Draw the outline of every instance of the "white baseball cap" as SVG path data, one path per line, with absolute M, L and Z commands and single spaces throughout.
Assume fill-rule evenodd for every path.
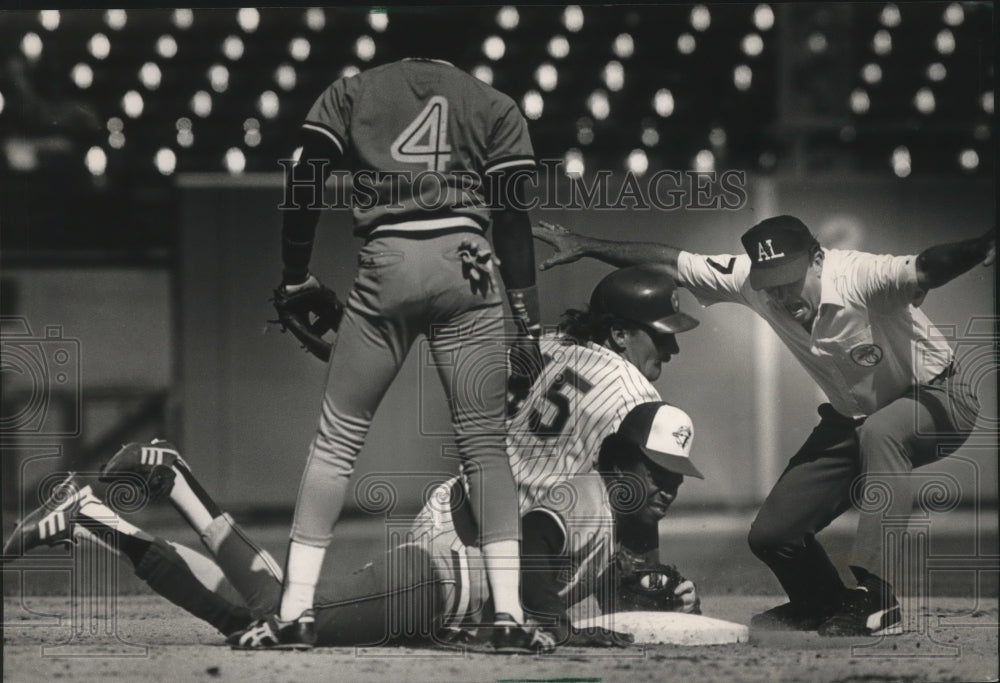
M 664 402 L 650 402 L 634 407 L 623 420 L 617 432 L 619 436 L 637 445 L 648 458 L 658 465 L 672 472 L 701 479 L 705 478 L 690 460 L 690 451 L 692 446 L 694 431 L 691 419 L 683 410 Z

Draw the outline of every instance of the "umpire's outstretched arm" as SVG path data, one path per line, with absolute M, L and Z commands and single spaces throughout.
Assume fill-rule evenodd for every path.
M 917 283 L 925 290 L 940 287 L 956 277 L 966 272 L 980 262 L 984 266 L 991 266 L 995 260 L 995 231 L 991 230 L 979 237 L 971 239 L 929 247 L 919 254 L 916 261 Z

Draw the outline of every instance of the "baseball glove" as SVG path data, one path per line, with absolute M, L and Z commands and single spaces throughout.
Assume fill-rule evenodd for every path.
M 675 594 L 676 589 L 686 580 L 674 566 L 645 561 L 640 558 L 619 554 L 618 559 L 618 580 L 616 594 L 616 611 L 682 611 L 684 604 L 682 597 Z M 689 613 L 700 614 L 700 603 Z
M 332 344 L 324 339 L 323 335 L 330 331 L 337 332 L 344 313 L 344 306 L 332 289 L 324 286 L 311 275 L 305 286 L 289 292 L 283 284 L 274 289 L 273 303 L 278 315 L 278 320 L 272 322 L 279 323 L 283 331 L 289 331 L 301 342 L 304 349 L 324 362 L 329 360 Z

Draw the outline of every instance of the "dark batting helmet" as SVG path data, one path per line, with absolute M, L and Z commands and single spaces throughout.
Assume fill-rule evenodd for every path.
M 697 320 L 680 311 L 677 284 L 663 266 L 649 265 L 640 265 L 620 269 L 613 272 L 600 281 L 593 291 L 590 301 L 591 314 L 612 316 L 622 319 L 644 324 L 661 333 L 675 334 L 693 329 L 699 324 Z

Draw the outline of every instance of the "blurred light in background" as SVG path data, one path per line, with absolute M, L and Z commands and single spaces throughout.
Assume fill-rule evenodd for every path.
M 107 157 L 103 149 L 97 146 L 92 146 L 85 155 L 85 165 L 89 172 L 94 176 L 99 176 L 105 173 L 107 165 Z
M 123 132 L 113 132 L 109 134 L 108 141 L 109 146 L 115 149 L 119 149 L 123 148 L 126 142 L 125 136 Z
M 733 74 L 734 84 L 737 89 L 741 91 L 746 91 L 752 86 L 752 69 L 748 66 L 743 64 L 735 66 Z
M 981 105 L 985 113 L 993 115 L 994 111 L 994 95 L 993 91 L 986 91 L 981 95 L 980 100 Z
M 594 142 L 593 120 L 588 117 L 581 117 L 576 121 L 577 135 L 577 141 L 582 145 L 590 145 Z
M 709 142 L 715 147 L 724 147 L 727 141 L 727 135 L 724 129 L 720 127 L 713 127 L 709 134 Z
M 664 117 L 668 117 L 674 112 L 675 104 L 672 92 L 668 89 L 660 89 L 655 93 L 653 103 L 654 109 L 659 116 Z
M 93 82 L 93 71 L 90 66 L 84 63 L 78 63 L 73 68 L 71 72 L 71 77 L 73 81 L 79 88 L 84 89 L 89 88 Z
M 326 19 L 325 12 L 320 8 L 310 8 L 305 11 L 304 18 L 306 24 L 309 29 L 315 32 L 321 31 L 326 25 Z
M 909 176 L 912 173 L 910 152 L 906 146 L 898 146 L 893 151 L 891 160 L 894 172 L 897 177 L 904 178 Z
M 140 69 L 139 73 L 140 81 L 148 90 L 154 90 L 158 88 L 161 82 L 162 76 L 161 70 L 155 62 L 146 62 Z
M 240 174 L 245 170 L 246 164 L 246 160 L 243 152 L 238 148 L 233 147 L 228 150 L 225 155 L 224 161 L 226 169 L 232 174 Z
M 157 152 L 154 158 L 154 163 L 158 171 L 163 175 L 169 175 L 173 174 L 176 168 L 176 154 L 170 148 L 160 148 Z
M 991 130 L 989 125 L 982 123 L 975 126 L 973 133 L 974 138 L 979 141 L 985 141 L 990 139 L 991 135 Z
M 123 131 L 124 127 L 124 123 L 121 118 L 117 117 L 112 117 L 107 120 L 106 126 L 107 130 L 112 133 L 119 133 Z
M 769 30 L 773 27 L 775 18 L 772 8 L 767 4 L 757 5 L 754 12 L 753 19 L 754 24 L 758 30 L 765 31 Z
M 514 29 L 518 26 L 520 17 L 517 9 L 512 6 L 504 6 L 497 12 L 496 19 L 497 24 L 503 29 L 509 31 Z
M 2 113 L 4 108 L 5 102 L 2 92 L 0 92 L 0 113 Z
M 577 32 L 582 29 L 584 22 L 584 15 L 582 9 L 576 5 L 572 5 L 566 7 L 563 13 L 562 20 L 564 27 L 571 32 Z
M 935 39 L 935 47 L 940 54 L 945 55 L 949 55 L 953 53 L 956 46 L 956 42 L 953 33 L 948 29 L 942 29 L 937 35 Z
M 693 167 L 695 171 L 704 173 L 713 172 L 715 169 L 715 157 L 712 151 L 705 149 L 698 151 L 694 159 Z
M 626 167 L 628 171 L 639 177 L 643 176 L 647 171 L 649 167 L 649 163 L 648 158 L 644 150 L 636 149 L 630 152 L 626 161 Z
M 487 65 L 480 64 L 475 67 L 472 72 L 475 77 L 481 81 L 491 86 L 493 82 L 493 69 Z
M 604 120 L 610 115 L 610 104 L 606 93 L 602 90 L 595 90 L 587 99 L 587 106 L 592 116 L 597 120 Z
M 308 40 L 302 37 L 296 37 L 291 40 L 289 44 L 289 52 L 293 59 L 299 61 L 303 61 L 308 58 L 311 50 L 311 46 Z
M 482 48 L 484 54 L 492 61 L 497 61 L 503 57 L 505 53 L 506 47 L 503 39 L 498 36 L 489 36 L 484 40 Z
M 28 32 L 23 37 L 20 45 L 22 53 L 31 61 L 35 61 L 41 56 L 43 49 L 43 44 L 41 38 L 35 32 Z
M 759 56 L 763 51 L 764 45 L 763 40 L 759 34 L 752 33 L 745 36 L 741 42 L 741 50 L 747 55 L 751 57 Z
M 110 53 L 110 42 L 104 34 L 97 33 L 92 36 L 88 42 L 88 50 L 95 59 L 102 60 L 108 57 Z
M 174 10 L 172 20 L 175 26 L 181 29 L 186 29 L 191 28 L 194 18 L 192 9 L 180 8 Z
M 244 142 L 250 147 L 255 147 L 259 145 L 262 138 L 260 128 L 260 122 L 255 118 L 249 118 L 244 121 L 243 127 L 245 132 L 244 135 Z
M 530 90 L 523 96 L 523 108 L 527 119 L 536 120 L 541 117 L 544 107 L 544 101 L 542 96 L 537 90 Z
M 882 70 L 878 63 L 867 63 L 862 69 L 862 79 L 870 85 L 872 85 L 880 82 L 882 78 Z
M 901 22 L 901 14 L 898 6 L 892 3 L 888 3 L 883 8 L 880 14 L 880 21 L 882 25 L 891 28 L 898 26 Z
M 964 10 L 961 4 L 957 3 L 951 3 L 945 10 L 943 16 L 944 23 L 952 27 L 956 27 L 960 25 L 964 22 Z
M 275 70 L 275 80 L 279 86 L 286 91 L 290 91 L 295 87 L 297 79 L 294 67 L 288 64 L 282 64 Z
M 822 54 L 826 52 L 828 48 L 828 40 L 825 34 L 816 30 L 810 34 L 807 39 L 807 46 L 809 51 L 814 54 Z
M 54 31 L 59 27 L 61 18 L 59 10 L 41 10 L 39 13 L 39 21 L 43 28 L 49 31 Z
M 564 36 L 558 35 L 551 38 L 548 44 L 547 49 L 549 55 L 556 59 L 560 59 L 564 58 L 569 54 L 570 48 L 568 40 Z
M 552 91 L 558 85 L 558 70 L 552 64 L 546 63 L 542 63 L 536 70 L 534 75 L 537 83 L 542 90 L 548 92 Z
M 156 47 L 157 52 L 162 58 L 170 59 L 176 56 L 178 48 L 176 40 L 171 35 L 163 35 L 157 40 Z
M 892 50 L 892 38 L 888 31 L 882 30 L 877 31 L 873 38 L 872 45 L 873 49 L 877 55 L 882 56 L 888 55 Z
M 614 42 L 613 47 L 614 54 L 621 59 L 629 59 L 634 53 L 634 41 L 631 35 L 627 33 L 622 33 L 617 36 Z
M 223 54 L 232 61 L 240 60 L 244 53 L 244 43 L 238 36 L 232 35 L 226 38 L 223 44 Z
M 863 89 L 858 88 L 853 91 L 850 96 L 850 106 L 852 111 L 857 114 L 864 114 L 868 112 L 870 108 L 870 99 L 868 93 Z
M 260 19 L 259 11 L 255 8 L 240 8 L 237 12 L 237 23 L 244 32 L 249 33 L 253 32 L 259 27 Z
M 566 176 L 575 177 L 582 176 L 585 170 L 585 167 L 582 153 L 578 149 L 572 148 L 566 152 L 564 157 L 565 171 Z
M 269 90 L 262 93 L 259 98 L 258 105 L 258 109 L 265 118 L 273 118 L 277 116 L 279 109 L 279 100 L 277 95 L 272 91 Z
M 914 98 L 914 105 L 919 112 L 925 115 L 929 115 L 934 112 L 936 104 L 933 92 L 928 87 L 923 87 L 918 90 Z
M 124 9 L 110 9 L 106 11 L 104 18 L 105 22 L 112 30 L 119 31 L 127 24 L 127 15 Z
M 642 131 L 641 136 L 642 144 L 648 147 L 655 147 L 659 142 L 660 137 L 658 131 L 653 126 L 645 126 Z
M 210 67 L 208 74 L 209 81 L 212 88 L 215 92 L 222 93 L 228 89 L 229 81 L 229 70 L 223 65 L 219 64 L 215 64 Z
M 202 118 L 209 116 L 212 110 L 212 100 L 210 94 L 203 90 L 200 90 L 193 95 L 191 103 L 191 108 L 196 115 Z
M 701 5 L 697 5 L 691 9 L 690 18 L 691 27 L 697 31 L 702 32 L 708 29 L 711 23 L 711 15 L 708 7 Z
M 296 164 L 300 159 L 303 151 L 303 147 L 299 146 L 300 147 L 296 147 L 292 154 L 292 159 Z
M 134 90 L 128 90 L 122 98 L 122 105 L 124 113 L 131 118 L 137 118 L 143 113 L 144 107 L 144 102 L 142 96 Z
M 385 31 L 389 24 L 389 19 L 388 14 L 384 11 L 373 11 L 369 13 L 367 18 L 369 26 L 375 31 L 380 33 Z
M 354 50 L 357 57 L 361 60 L 366 62 L 374 58 L 376 51 L 375 41 L 369 35 L 363 35 L 359 37 L 355 43 Z
M 947 71 L 943 64 L 936 62 L 929 65 L 926 70 L 927 76 L 931 81 L 939 82 L 945 79 L 947 75 Z
M 966 149 L 961 151 L 959 158 L 959 163 L 963 170 L 969 171 L 973 171 L 977 169 L 979 165 L 979 157 L 977 152 L 972 149 Z
M 194 138 L 192 127 L 192 123 L 190 119 L 186 117 L 181 117 L 176 121 L 175 126 L 177 130 L 177 141 L 180 146 L 185 147 L 189 147 L 193 144 Z
M 685 54 L 690 54 L 696 49 L 696 42 L 694 36 L 689 33 L 684 33 L 679 35 L 677 41 L 677 48 L 680 53 Z
M 345 78 L 349 78 L 355 76 L 360 73 L 360 69 L 353 65 L 346 65 L 341 71 L 340 75 Z
M 624 74 L 624 69 L 621 63 L 616 61 L 611 61 L 605 67 L 602 73 L 602 79 L 609 90 L 613 92 L 619 92 L 624 86 L 625 77 Z

